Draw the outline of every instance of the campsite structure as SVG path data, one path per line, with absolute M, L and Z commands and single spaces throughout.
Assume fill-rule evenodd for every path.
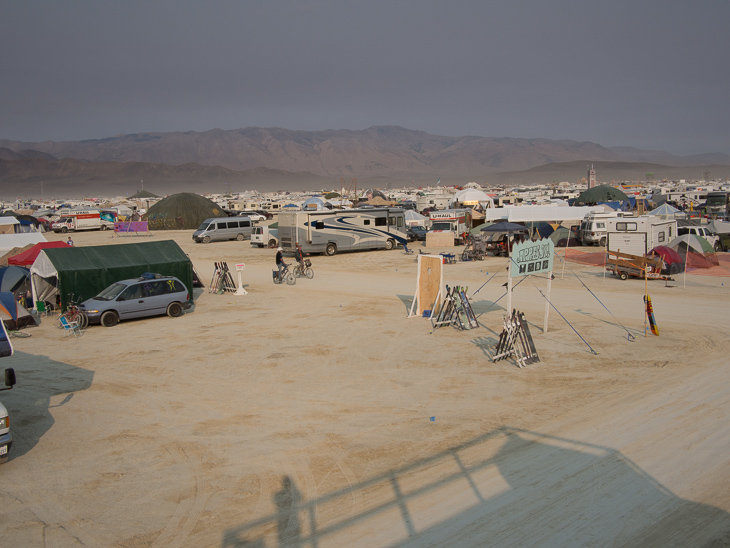
M 58 296 L 63 310 L 68 306 L 71 294 L 78 302 L 91 298 L 110 285 L 120 280 L 139 277 L 146 271 L 179 278 L 192 295 L 193 279 L 193 269 L 191 260 L 174 240 L 163 240 L 162 241 L 81 247 L 71 247 L 64 249 L 45 249 L 41 251 L 30 270 L 33 301 L 55 302 Z

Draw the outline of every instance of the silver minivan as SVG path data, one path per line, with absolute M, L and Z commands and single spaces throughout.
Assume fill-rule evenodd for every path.
M 206 219 L 193 234 L 192 238 L 195 242 L 209 243 L 213 241 L 220 241 L 235 240 L 242 241 L 247 238 L 250 238 L 252 231 L 252 223 L 250 217 L 227 217 L 223 218 L 214 218 Z
M 106 327 L 113 327 L 121 320 L 131 319 L 166 314 L 172 317 L 181 316 L 185 310 L 192 307 L 193 302 L 184 284 L 176 277 L 154 275 L 120 281 L 113 284 L 94 297 L 85 301 L 79 305 L 80 310 L 86 313 L 90 324 L 100 324 Z

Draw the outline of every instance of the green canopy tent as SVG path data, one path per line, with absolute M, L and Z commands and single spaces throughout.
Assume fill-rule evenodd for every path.
M 64 310 L 72 297 L 77 302 L 81 302 L 96 295 L 110 285 L 120 280 L 138 277 L 147 272 L 176 277 L 182 281 L 192 296 L 193 280 L 193 263 L 174 240 L 163 241 L 55 249 L 51 248 L 42 250 L 30 270 L 34 302 L 41 301 L 55 302 L 57 294 L 61 296 L 61 306 Z

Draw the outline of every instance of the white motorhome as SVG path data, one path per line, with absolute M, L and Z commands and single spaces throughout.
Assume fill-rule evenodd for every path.
M 668 220 L 658 219 L 652 216 L 643 216 L 641 217 L 627 217 L 610 219 L 606 221 L 608 234 L 607 239 L 607 250 L 612 251 L 618 251 L 638 256 L 642 256 L 655 247 L 661 245 L 666 245 L 678 235 L 677 220 Z
M 580 225 L 579 232 L 579 238 L 583 245 L 598 245 L 605 247 L 607 240 L 607 222 L 613 218 L 633 216 L 632 214 L 618 211 L 610 212 L 590 212 L 586 214 Z
M 330 257 L 340 251 L 361 251 L 375 249 L 393 249 L 398 243 L 402 244 L 407 243 L 404 210 L 399 208 L 373 208 L 368 209 L 280 212 L 278 222 L 279 245 L 286 251 L 293 252 L 297 243 L 301 245 L 303 253 L 324 253 Z
M 97 210 L 72 210 L 64 214 L 59 220 L 53 223 L 52 228 L 54 232 L 66 233 L 70 231 L 95 230 L 105 230 L 114 228 L 114 222 L 102 217 L 101 213 Z

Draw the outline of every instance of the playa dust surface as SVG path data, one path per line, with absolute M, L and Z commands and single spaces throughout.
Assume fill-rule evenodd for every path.
M 556 262 L 548 333 L 543 333 L 545 278 L 529 278 L 514 289 L 513 306 L 526 313 L 541 361 L 519 369 L 512 360 L 490 360 L 502 327 L 507 262 L 497 258 L 444 266 L 446 284 L 468 286 L 479 329 L 432 328 L 428 318 L 407 318 L 415 290 L 417 257 L 398 250 L 311 257 L 316 277 L 281 286 L 272 284 L 273 250 L 252 248 L 248 241 L 194 245 L 188 231 L 171 231 L 144 238 L 118 238 L 102 232 L 73 235 L 77 246 L 175 239 L 189 255 L 206 286 L 216 261 L 244 264 L 245 297 L 199 290 L 195 310 L 177 319 L 162 317 L 121 323 L 114 328 L 90 327 L 81 338 L 67 337 L 46 318 L 26 339 L 13 338 L 16 354 L 3 365 L 15 367 L 19 385 L 0 396 L 10 413 L 14 444 L 9 461 L 1 467 L 2 544 L 10 546 L 214 546 L 229 547 L 338 546 L 727 545 L 730 541 L 730 399 L 728 311 L 730 280 L 689 275 L 672 282 L 649 282 L 661 335 L 644 337 L 643 281 L 605 276 L 600 268 Z

